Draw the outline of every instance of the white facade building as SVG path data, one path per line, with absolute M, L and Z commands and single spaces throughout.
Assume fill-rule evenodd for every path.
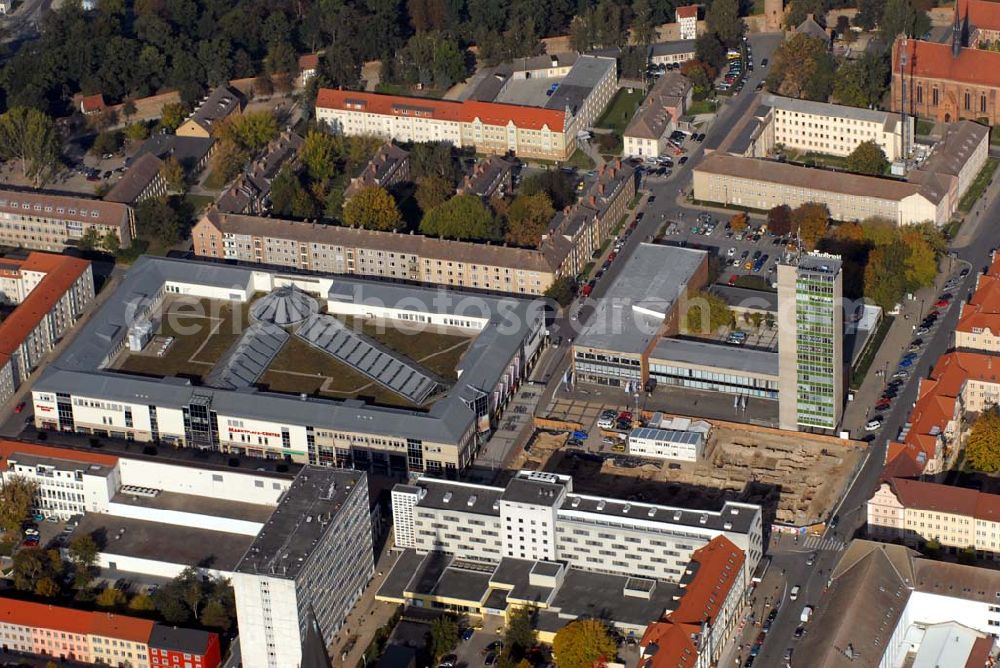
M 628 436 L 627 442 L 628 454 L 637 456 L 678 461 L 696 462 L 702 458 L 705 444 L 705 436 L 700 432 L 670 430 L 650 428 L 639 428 L 631 431 Z
M 693 553 L 721 534 L 746 553 L 747 578 L 753 572 L 763 553 L 761 507 L 751 504 L 728 502 L 718 512 L 698 511 L 573 493 L 570 476 L 522 471 L 503 488 L 446 481 L 423 477 L 413 485 L 397 485 L 392 493 L 396 546 L 423 552 L 441 551 L 462 559 L 496 562 L 505 557 L 566 562 L 570 566 L 587 571 L 675 581 L 681 578 Z

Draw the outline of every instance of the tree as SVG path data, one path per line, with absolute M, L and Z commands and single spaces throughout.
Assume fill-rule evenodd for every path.
M 879 23 L 880 32 L 889 44 L 900 34 L 912 37 L 918 37 L 930 30 L 930 21 L 926 13 L 916 11 L 909 0 L 885 0 L 884 8 Z
M 188 606 L 194 619 L 199 620 L 200 614 L 206 593 L 206 589 L 201 575 L 193 567 L 187 567 L 175 578 L 174 583 L 179 587 L 181 600 Z
M 179 103 L 166 103 L 161 110 L 161 117 L 159 122 L 160 126 L 170 132 L 172 132 L 184 122 L 185 116 L 185 111 L 183 105 Z
M 211 159 L 212 178 L 221 183 L 230 183 L 243 169 L 250 157 L 247 151 L 242 148 L 237 142 L 227 136 L 217 141 L 217 147 Z
M 699 289 L 687 295 L 682 312 L 685 333 L 692 334 L 712 334 L 722 327 L 731 326 L 735 323 L 735 315 L 727 303 L 719 297 L 715 295 Z
M 386 190 L 378 186 L 370 186 L 362 189 L 344 204 L 343 216 L 345 224 L 352 227 L 357 227 L 374 230 L 389 231 L 397 229 L 401 221 L 401 216 L 394 199 Z
M 835 31 L 839 38 L 849 43 L 855 41 L 855 36 L 850 24 L 850 19 L 845 15 L 840 15 L 837 19 Z
M 0 159 L 20 161 L 22 176 L 31 180 L 37 188 L 49 179 L 58 164 L 60 152 L 60 142 L 58 132 L 52 119 L 37 109 L 15 107 L 0 116 Z
M 613 661 L 617 656 L 617 645 L 604 622 L 596 619 L 585 619 L 572 622 L 558 631 L 553 642 L 553 653 L 557 656 L 559 668 L 593 668 L 593 666 Z
M 446 654 L 450 653 L 457 645 L 459 637 L 459 630 L 457 622 L 451 615 L 441 615 L 432 622 L 430 631 L 431 641 L 431 654 L 436 661 Z
M 156 607 L 151 596 L 144 592 L 137 592 L 131 599 L 128 604 L 128 609 L 137 612 L 147 612 L 156 610 Z
M 106 154 L 117 152 L 121 147 L 123 137 L 121 132 L 116 130 L 108 130 L 98 134 L 93 143 L 90 149 L 90 153 L 99 156 Z
M 123 104 L 122 109 L 122 113 L 124 120 L 125 118 L 126 123 L 137 113 L 137 109 L 134 101 L 130 98 L 126 98 Z
M 166 183 L 168 189 L 173 192 L 177 193 L 184 192 L 187 188 L 185 171 L 183 167 L 177 159 L 171 155 L 164 160 L 160 168 L 159 173 Z
M 297 58 L 294 49 L 291 44 L 283 39 L 280 39 L 270 44 L 264 63 L 266 72 L 270 75 L 283 74 L 294 76 L 297 75 Z
M 818 242 L 825 234 L 829 224 L 829 212 L 826 206 L 820 203 L 805 203 L 796 208 L 792 213 L 793 228 L 796 230 L 803 245 L 807 250 L 813 250 Z
M 20 549 L 13 554 L 12 573 L 15 588 L 20 591 L 35 592 L 37 584 L 46 578 L 54 581 L 58 578 L 61 568 L 61 559 L 57 550 Z
M 93 579 L 99 548 L 90 534 L 83 534 L 73 538 L 68 547 L 69 558 L 74 567 L 74 588 L 78 590 L 86 588 Z
M 242 149 L 252 154 L 263 148 L 278 136 L 279 130 L 277 119 L 272 111 L 258 111 L 232 115 L 223 121 L 218 131 L 221 138 L 231 140 Z
M 682 64 L 680 70 L 691 82 L 693 90 L 693 98 L 699 100 L 709 97 L 713 92 L 713 82 L 717 71 L 710 64 L 697 60 L 690 60 Z
M 170 246 L 180 241 L 182 231 L 181 222 L 176 210 L 166 202 L 156 199 L 148 199 L 139 204 L 136 208 L 136 226 L 138 235 L 146 239 L 155 240 L 165 246 Z
M 705 32 L 696 38 L 695 47 L 695 60 L 711 65 L 716 71 L 726 63 L 727 48 L 720 40 L 717 34 L 709 32 Z
M 0 528 L 5 532 L 19 532 L 22 523 L 28 516 L 38 489 L 37 483 L 22 476 L 11 475 L 6 478 L 0 487 Z
M 96 601 L 96 605 L 105 608 L 117 608 L 125 605 L 127 598 L 124 592 L 114 587 L 110 586 L 104 589 L 97 597 Z
M 410 168 L 413 179 L 418 182 L 421 177 L 436 176 L 442 178 L 454 188 L 458 181 L 459 170 L 455 160 L 452 144 L 446 142 L 424 142 L 414 144 L 410 154 Z
M 885 2 L 885 0 L 857 0 L 858 13 L 854 16 L 854 24 L 858 27 L 865 31 L 870 31 L 874 29 L 881 17 Z
M 272 78 L 266 72 L 262 72 L 255 78 L 252 84 L 252 89 L 254 97 L 266 97 L 272 95 L 274 92 L 274 84 Z
M 95 227 L 88 227 L 78 241 L 78 247 L 85 250 L 95 250 L 101 242 L 101 238 Z
M 146 139 L 149 135 L 149 131 L 146 125 L 140 121 L 126 126 L 123 131 L 125 138 L 130 142 L 137 142 Z
M 770 70 L 766 82 L 769 90 L 786 96 L 817 101 L 825 101 L 831 92 L 833 83 L 834 61 L 824 41 L 798 32 L 780 45 L 774 54 Z
M 545 291 L 544 296 L 553 300 L 561 306 L 565 307 L 571 303 L 574 297 L 575 289 L 575 282 L 572 277 L 565 276 L 555 279 L 553 282 Z
M 653 19 L 653 12 L 650 0 L 634 0 L 632 6 L 633 20 L 631 25 L 632 39 L 635 44 L 643 46 L 647 46 L 655 41 L 656 33 L 656 28 Z
M 992 473 L 1000 470 L 1000 418 L 994 405 L 981 413 L 972 425 L 966 446 L 966 463 L 975 470 L 986 473 Z
M 746 229 L 749 225 L 749 220 L 746 213 L 741 212 L 733 215 L 729 221 L 730 228 L 735 232 L 740 232 Z
M 337 170 L 337 164 L 341 151 L 341 145 L 335 137 L 325 132 L 317 130 L 310 130 L 306 136 L 299 150 L 299 157 L 306 169 L 310 179 L 314 181 L 323 182 L 333 177 Z
M 206 603 L 202 612 L 201 619 L 201 623 L 209 627 L 216 628 L 224 632 L 229 631 L 233 622 L 232 613 L 219 598 L 211 598 Z
M 60 592 L 60 587 L 54 578 L 50 576 L 46 576 L 39 579 L 35 585 L 34 589 L 34 593 L 39 596 L 49 598 L 57 596 Z
M 513 244 L 525 247 L 537 247 L 541 242 L 543 234 L 547 231 L 555 212 L 550 199 L 546 193 L 541 192 L 533 195 L 520 195 L 512 202 L 507 215 L 507 240 Z
M 874 140 L 868 140 L 858 144 L 856 148 L 849 154 L 846 160 L 847 170 L 857 173 L 871 175 L 883 175 L 888 169 L 889 163 L 883 150 Z
M 838 69 L 832 92 L 837 101 L 843 104 L 860 107 L 869 107 L 878 104 L 885 92 L 889 74 L 888 54 L 883 54 L 866 51 L 859 59 L 844 62 Z
M 561 210 L 575 201 L 574 185 L 568 175 L 558 170 L 547 170 L 547 171 L 530 175 L 523 179 L 520 189 L 520 195 L 531 195 L 541 192 L 547 193 L 555 210 Z
M 535 609 L 531 607 L 517 607 L 510 615 L 504 635 L 503 656 L 513 663 L 523 661 L 528 651 L 537 644 L 537 634 L 534 627 Z
M 443 177 L 436 175 L 425 176 L 419 177 L 416 182 L 415 198 L 421 211 L 425 213 L 447 201 L 455 192 L 454 187 L 446 180 Z
M 459 240 L 495 240 L 501 237 L 492 213 L 476 195 L 458 195 L 425 213 L 420 225 L 420 232 L 426 235 Z
M 740 4 L 738 0 L 713 0 L 708 7 L 705 18 L 707 31 L 716 34 L 721 42 L 729 48 L 738 46 L 745 29 L 743 22 L 739 15 Z
M 778 205 L 769 210 L 767 220 L 768 231 L 778 236 L 784 236 L 789 234 L 792 230 L 792 211 L 790 207 L 786 205 Z

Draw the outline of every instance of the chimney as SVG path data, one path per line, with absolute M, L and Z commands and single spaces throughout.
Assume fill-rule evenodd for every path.
M 596 199 L 594 195 L 590 195 L 588 200 L 591 205 L 596 205 Z
M 603 195 L 605 192 L 605 184 L 603 183 L 599 183 L 598 186 L 598 192 Z

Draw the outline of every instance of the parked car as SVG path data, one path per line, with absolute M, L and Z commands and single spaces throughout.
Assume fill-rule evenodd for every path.
M 867 431 L 876 431 L 881 428 L 882 424 L 881 420 L 871 420 L 867 422 L 865 427 Z
M 789 597 L 792 601 L 796 600 L 800 591 L 800 585 L 796 585 L 792 587 L 790 592 Z
M 26 403 L 25 402 L 21 402 L 16 405 L 14 411 L 17 415 L 18 414 L 22 412 L 25 407 Z

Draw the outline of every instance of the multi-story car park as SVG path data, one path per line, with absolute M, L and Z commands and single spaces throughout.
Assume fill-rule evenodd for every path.
M 346 279 L 285 274 L 188 261 L 146 257 L 134 264 L 117 290 L 34 385 L 32 397 L 37 428 L 70 431 L 312 463 L 389 470 L 440 471 L 450 476 L 467 467 L 494 425 L 495 418 L 530 369 L 542 344 L 544 325 L 542 303 L 506 297 L 492 297 Z M 258 293 L 295 287 L 304 300 L 325 299 L 328 316 L 377 317 L 385 321 L 458 327 L 476 336 L 456 368 L 459 379 L 426 410 L 398 409 L 371 405 L 355 400 L 335 400 L 256 390 L 251 383 L 233 390 L 230 385 L 195 384 L 186 378 L 127 375 L 108 366 L 125 348 L 136 329 L 159 317 L 166 298 L 225 300 L 233 304 L 247 303 Z
M 128 247 L 135 235 L 135 224 L 133 208 L 125 204 L 59 195 L 44 191 L 18 191 L 0 188 L 0 244 L 41 250 L 60 251 L 66 246 L 76 243 L 92 229 L 100 239 L 110 234 L 116 238 L 122 248 Z

